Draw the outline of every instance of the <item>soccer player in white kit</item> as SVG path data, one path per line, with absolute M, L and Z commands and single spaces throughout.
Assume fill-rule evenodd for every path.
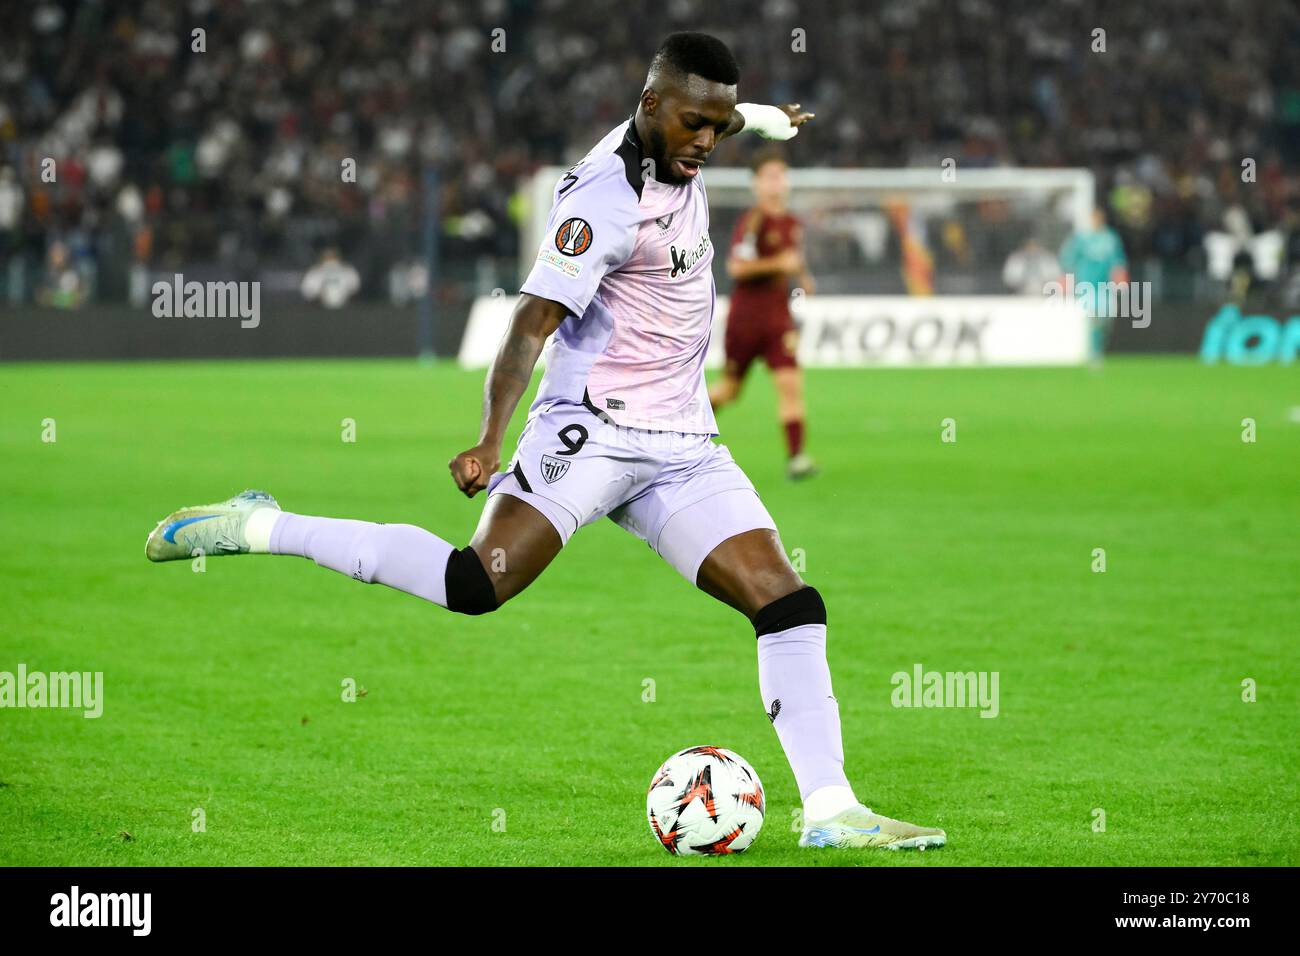
M 812 117 L 794 105 L 777 108 L 736 102 L 737 64 L 725 43 L 702 33 L 670 34 L 655 55 L 635 115 L 617 125 L 557 182 L 545 237 L 487 378 L 480 441 L 448 462 L 456 484 L 468 497 L 486 489 L 488 499 L 470 545 L 459 549 L 421 527 L 289 514 L 264 492 L 249 491 L 219 504 L 183 509 L 158 522 L 145 547 L 151 561 L 186 559 L 198 548 L 206 554 L 263 553 L 299 555 L 359 580 L 396 587 L 463 614 L 489 613 L 530 585 L 579 528 L 607 515 L 658 553 L 691 583 L 746 615 L 756 631 L 761 699 L 791 765 L 805 807 L 800 846 L 923 848 L 945 843 L 945 832 L 883 817 L 859 802 L 844 773 L 840 721 L 826 657 L 827 612 L 821 597 L 790 565 L 774 524 L 750 481 L 717 436 L 703 370 L 715 303 L 707 198 L 701 170 L 719 140 L 749 127 L 772 139 L 787 139 Z M 544 347 L 547 367 L 509 466 L 499 467 L 503 436 Z

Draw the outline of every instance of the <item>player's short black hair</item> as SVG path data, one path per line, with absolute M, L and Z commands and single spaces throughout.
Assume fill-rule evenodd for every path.
M 688 75 L 695 74 L 706 80 L 727 85 L 736 85 L 739 78 L 739 67 L 732 53 L 725 43 L 713 36 L 698 32 L 676 32 L 666 37 L 652 59 L 649 71 L 651 75 L 663 75 L 684 82 Z

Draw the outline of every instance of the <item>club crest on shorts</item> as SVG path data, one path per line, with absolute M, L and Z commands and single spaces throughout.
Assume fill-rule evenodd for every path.
M 590 247 L 593 237 L 592 227 L 584 219 L 573 217 L 561 224 L 555 235 L 555 246 L 558 251 L 567 256 L 577 256 L 582 254 Z
M 546 483 L 553 483 L 563 477 L 569 469 L 570 461 L 555 457 L 544 453 L 541 460 L 541 471 Z

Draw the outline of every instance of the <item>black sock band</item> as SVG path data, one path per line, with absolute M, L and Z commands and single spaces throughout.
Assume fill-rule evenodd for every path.
M 448 610 L 469 615 L 477 615 L 498 609 L 498 604 L 493 585 L 477 554 L 472 547 L 467 546 L 452 553 L 448 561 L 445 577 Z
M 767 634 L 780 632 L 803 624 L 827 624 L 827 617 L 825 605 L 819 593 L 814 587 L 807 585 L 772 602 L 758 611 L 752 618 L 757 638 Z

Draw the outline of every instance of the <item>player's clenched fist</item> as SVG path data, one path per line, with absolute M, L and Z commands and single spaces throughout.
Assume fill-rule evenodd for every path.
M 471 498 L 480 491 L 487 487 L 488 479 L 500 467 L 499 449 L 492 445 L 480 444 L 459 454 L 450 460 L 448 464 L 451 474 L 459 489 Z

